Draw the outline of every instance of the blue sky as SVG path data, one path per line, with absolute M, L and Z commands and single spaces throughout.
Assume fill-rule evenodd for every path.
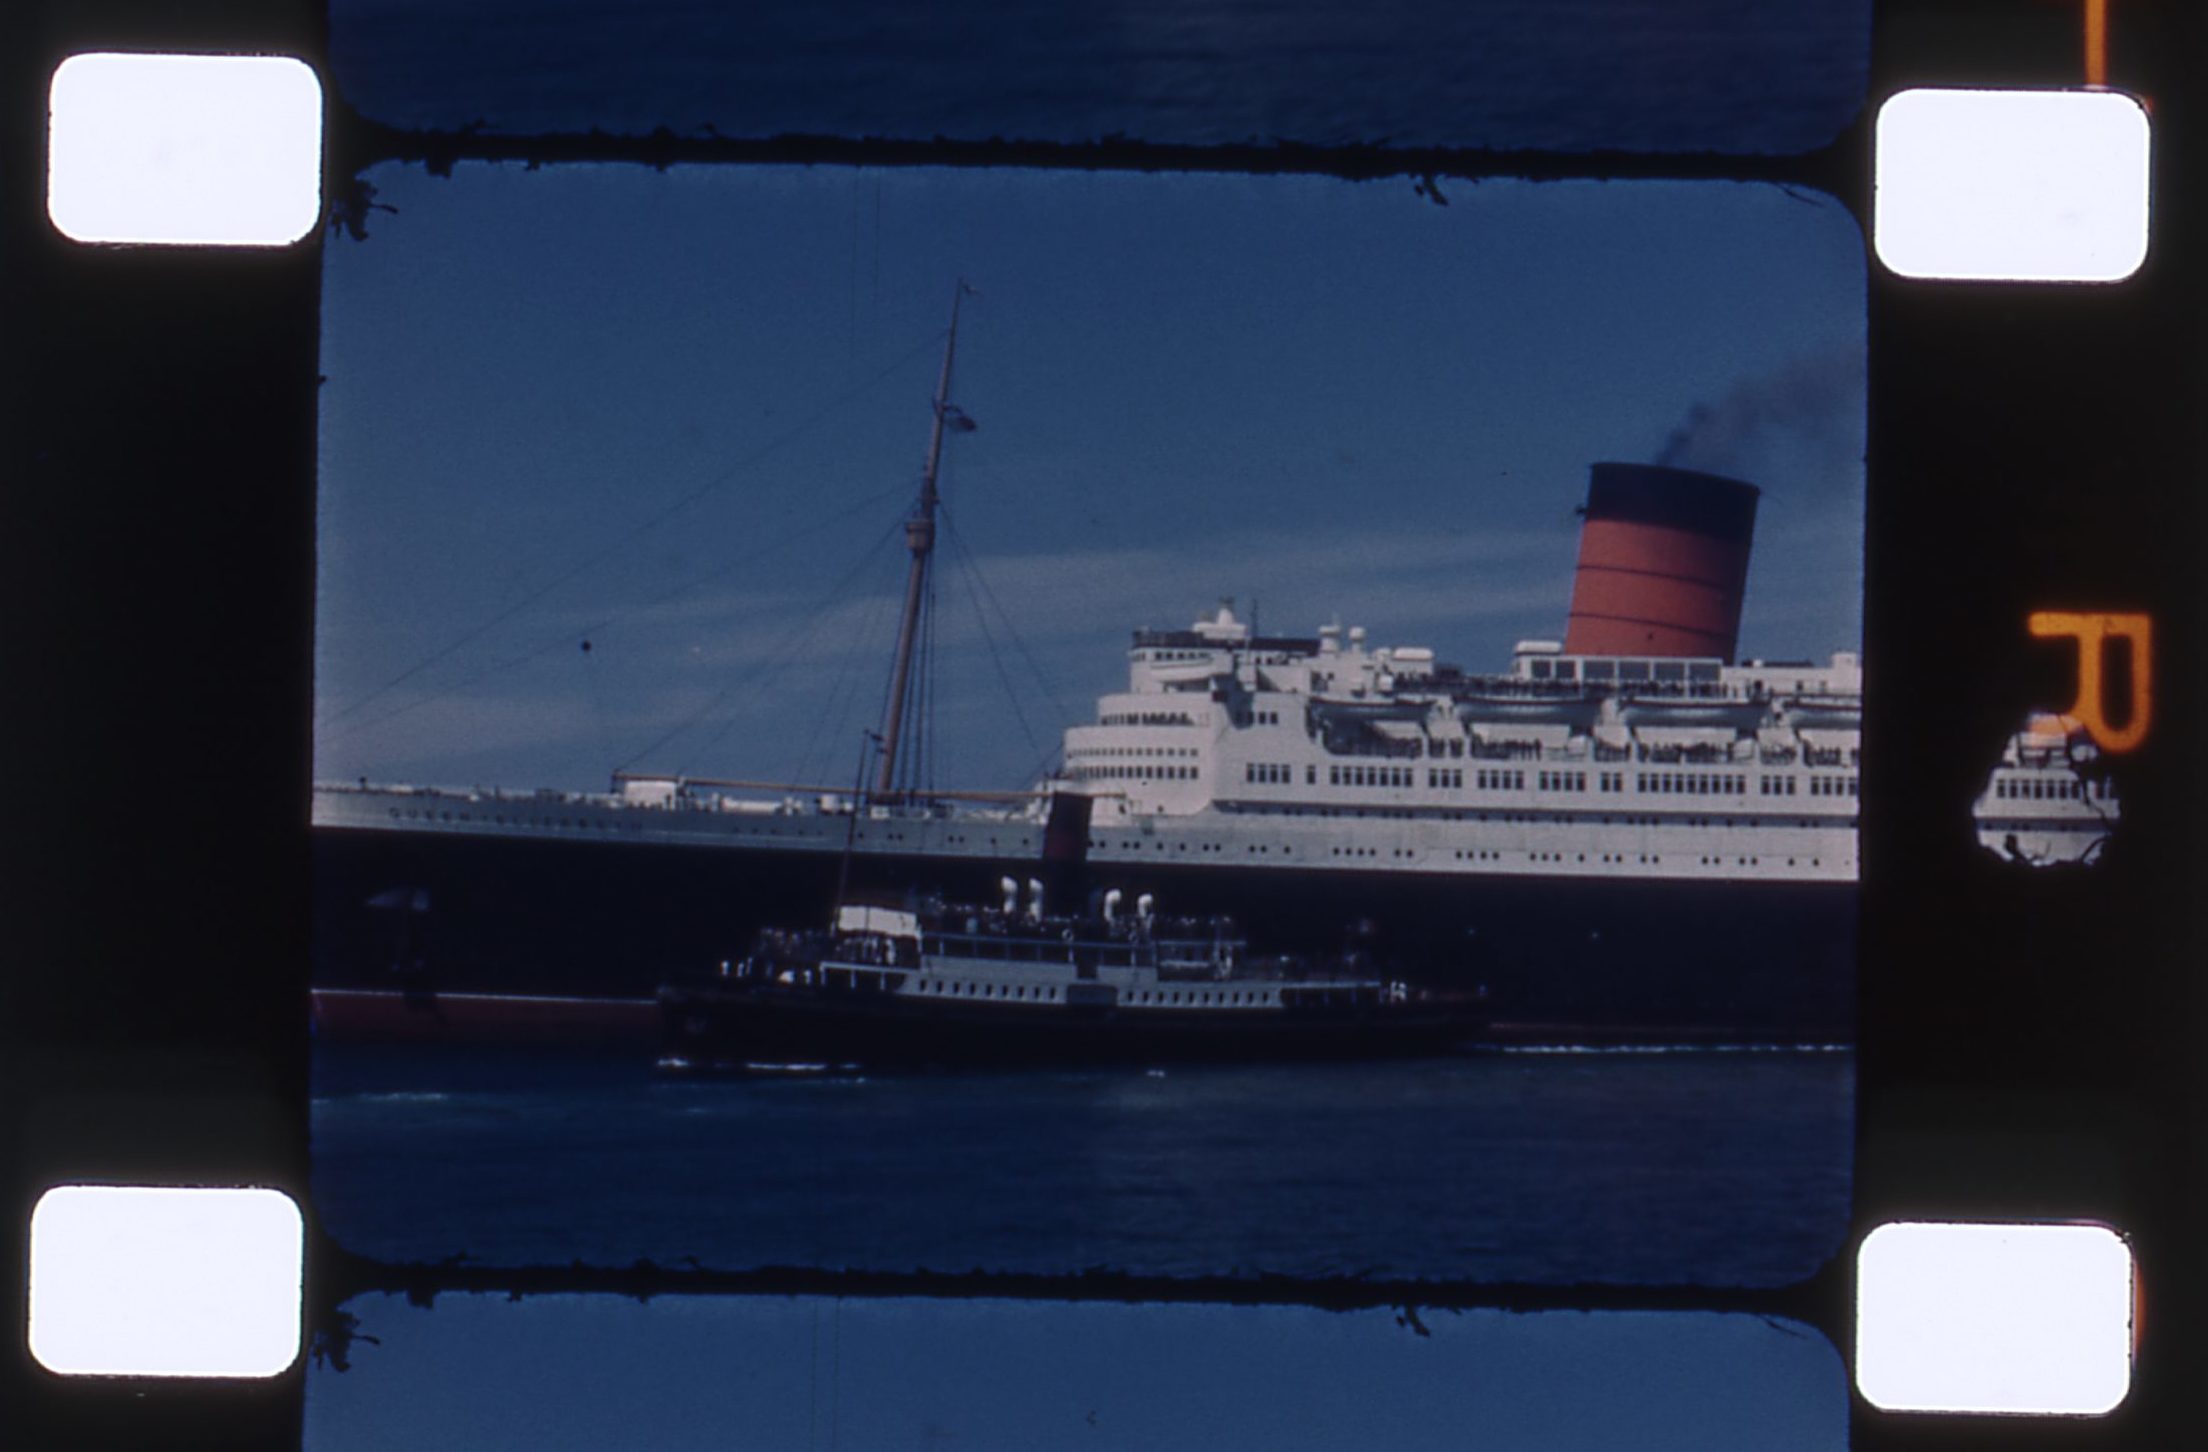
M 843 782 L 879 707 L 905 558 L 893 535 L 919 477 L 940 340 L 955 279 L 970 279 L 954 396 L 980 427 L 953 440 L 944 479 L 954 537 L 939 574 L 938 780 L 945 786 L 1018 786 L 1098 693 L 1121 680 L 1130 628 L 1183 625 L 1221 596 L 1256 597 L 1267 630 L 1306 632 L 1333 617 L 1478 669 L 1502 664 L 1514 639 L 1561 632 L 1588 463 L 1654 459 L 1700 406 L 1681 459 L 1764 487 L 1742 652 L 1816 657 L 1859 641 L 1862 508 L 1863 243 L 1852 217 L 1816 194 L 1733 183 L 1445 183 L 1442 207 L 1400 181 L 829 168 L 459 167 L 449 179 L 392 164 L 370 173 L 382 203 L 366 242 L 332 238 L 325 271 L 316 777 L 597 788 L 613 767 Z
M 1829 1342 L 1808 1327 L 1749 1315 L 1423 1312 L 1424 1336 L 1398 1323 L 1392 1309 L 1343 1314 L 1305 1309 L 965 1301 L 664 1297 L 645 1305 L 613 1297 L 447 1296 L 424 1310 L 393 1296 L 361 1297 L 348 1305 L 379 1344 L 354 1343 L 351 1371 L 309 1374 L 304 1444 L 312 1452 L 403 1446 L 552 1449 L 609 1447 L 1096 1448 L 1513 1448 L 1601 1452 L 1815 1452 L 1847 1446 L 1845 1370 Z

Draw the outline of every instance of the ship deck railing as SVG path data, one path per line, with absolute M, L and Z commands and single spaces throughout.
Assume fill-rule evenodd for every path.
M 1476 705 L 1482 700 L 1513 700 L 1598 703 L 1613 696 L 1623 704 L 1646 699 L 1669 701 L 1689 700 L 1734 703 L 1764 703 L 1773 694 L 1761 683 L 1685 682 L 1602 679 L 1564 680 L 1523 678 L 1512 676 L 1460 678 L 1452 683 L 1451 697 L 1458 703 Z
M 615 792 L 570 791 L 553 788 L 466 787 L 356 781 L 314 783 L 314 791 L 335 795 L 392 796 L 457 803 L 578 806 L 632 812 L 849 817 L 852 813 L 851 797 L 807 788 L 783 787 L 777 797 L 765 782 L 749 788 L 759 795 L 741 796 L 734 789 L 682 790 L 664 798 L 646 798 Z M 865 820 L 1022 820 L 1035 816 L 1034 805 L 1046 796 L 1039 792 L 945 791 L 893 801 L 868 801 Z
M 1712 765 L 1731 764 L 1736 761 L 1730 746 L 1710 745 L 1655 745 L 1640 744 L 1637 748 L 1638 759 L 1643 762 L 1668 765 L 1677 764 Z
M 1517 761 L 1542 759 L 1546 756 L 1558 756 L 1558 752 L 1546 752 L 1540 743 L 1520 741 L 1500 742 L 1487 742 L 1473 741 L 1466 750 L 1472 759 L 1492 761 Z

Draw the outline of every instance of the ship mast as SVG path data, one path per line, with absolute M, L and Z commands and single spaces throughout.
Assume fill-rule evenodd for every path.
M 876 791 L 885 797 L 893 790 L 914 645 L 935 540 L 938 469 L 947 416 L 960 301 L 971 290 L 961 278 L 955 290 L 945 350 L 933 406 L 933 422 L 919 499 L 904 528 L 911 556 L 889 695 L 881 734 L 881 752 Z

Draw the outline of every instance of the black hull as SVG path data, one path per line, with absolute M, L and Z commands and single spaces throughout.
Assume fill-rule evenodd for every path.
M 709 1071 L 738 1071 L 794 1067 L 888 1069 L 1093 1066 L 1363 1060 L 1441 1055 L 1466 1047 L 1484 1028 L 1485 1015 L 1473 1009 L 1406 1003 L 1333 1010 L 1184 1012 L 899 1001 L 879 994 L 679 985 L 661 991 L 665 1028 L 663 1062 L 667 1067 Z
M 1151 893 L 1172 913 L 1235 915 L 1258 952 L 1334 952 L 1355 923 L 1369 924 L 1369 949 L 1383 974 L 1450 988 L 1485 987 L 1500 1029 L 1520 1037 L 1613 1041 L 1852 1043 L 1858 891 L 1847 883 L 1701 882 L 1104 864 L 1090 867 L 1087 887 Z M 647 1000 L 661 984 L 743 955 L 760 927 L 828 920 L 839 867 L 833 854 L 316 829 L 314 985 L 321 988 Z M 853 887 L 921 887 L 960 901 L 993 901 L 1000 876 L 1038 876 L 1034 861 L 879 858 L 853 861 Z M 427 912 L 370 907 L 369 899 L 402 887 L 425 891 Z

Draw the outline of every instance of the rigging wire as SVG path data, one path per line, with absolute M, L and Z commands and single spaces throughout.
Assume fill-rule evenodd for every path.
M 944 513 L 945 531 L 970 582 L 969 591 L 977 591 L 976 610 L 994 659 L 995 650 L 980 603 L 984 597 L 995 609 L 1008 637 L 1055 714 L 1055 719 L 1062 722 L 1074 719 L 1027 647 L 1015 624 L 995 595 L 972 552 L 946 509 Z M 1046 773 L 1058 754 L 1058 747 L 1045 750 L 1038 745 L 1029 731 L 1029 744 L 1041 755 L 1036 774 Z M 1018 709 L 1016 695 L 1013 706 L 1025 732 L 1027 724 Z M 1006 675 L 999 661 L 998 666 L 1000 679 Z M 1012 688 L 1006 678 L 1008 694 Z
M 593 638 L 606 630 L 763 557 L 778 552 L 797 541 L 827 529 L 894 494 L 909 493 L 909 485 L 901 483 L 868 495 L 833 515 L 820 519 L 721 564 L 710 571 L 615 613 L 582 626 L 580 637 Z M 323 745 L 347 738 L 474 687 L 489 678 L 573 644 L 579 633 L 566 633 L 532 651 L 493 664 L 467 677 L 372 718 L 318 734 Z
M 858 665 L 862 657 L 860 649 L 843 651 L 843 659 L 821 718 L 822 730 L 807 735 L 804 754 L 790 779 L 801 783 L 816 779 L 814 775 L 816 759 L 823 774 L 835 771 L 835 743 L 843 740 L 851 711 L 858 703 Z M 865 614 L 855 634 L 857 641 L 871 640 L 884 608 L 892 598 L 886 593 L 877 592 L 869 596 Z
M 678 498 L 600 550 L 558 574 L 520 600 L 383 683 L 324 717 L 325 724 L 334 724 L 473 642 L 577 577 L 604 562 L 665 521 L 729 483 L 777 451 L 800 438 L 823 419 L 894 374 L 918 356 L 934 347 L 932 336 L 874 374 L 844 390 L 760 448 L 743 457 L 703 485 Z
M 931 677 L 926 696 L 926 758 L 927 786 L 932 792 L 937 784 L 937 745 L 940 735 L 938 728 L 938 681 Z M 936 587 L 932 574 L 929 589 L 928 640 L 931 662 L 937 659 L 937 622 L 939 618 L 935 597 Z
M 886 722 L 889 709 L 894 679 L 894 666 L 890 671 L 883 673 L 880 698 L 872 719 L 879 722 Z M 879 733 L 869 731 L 869 736 L 874 740 L 876 752 L 883 750 L 885 745 Z
M 768 674 L 757 681 L 758 693 L 764 697 L 801 655 L 803 647 L 824 622 L 827 609 L 840 597 L 902 528 L 901 516 L 877 536 L 853 566 L 806 612 L 806 625 L 789 637 L 768 664 Z M 663 747 L 725 705 L 747 681 L 741 677 L 728 682 L 698 710 L 626 760 L 618 768 L 624 770 Z M 701 754 L 712 749 L 736 723 L 741 713 L 732 711 L 708 739 L 696 751 Z
M 967 585 L 968 595 L 992 663 L 1005 690 L 1016 721 L 1031 750 L 1037 753 L 1046 768 L 1054 753 L 1047 751 L 1040 745 L 1020 703 L 1019 695 L 1005 667 L 974 583 L 979 577 L 972 565 L 971 556 L 953 530 L 950 535 L 958 552 L 962 579 Z
M 586 632 L 579 643 L 582 660 L 582 672 L 597 732 L 601 760 L 611 759 L 613 752 L 613 736 L 602 675 L 596 661 L 591 633 Z

